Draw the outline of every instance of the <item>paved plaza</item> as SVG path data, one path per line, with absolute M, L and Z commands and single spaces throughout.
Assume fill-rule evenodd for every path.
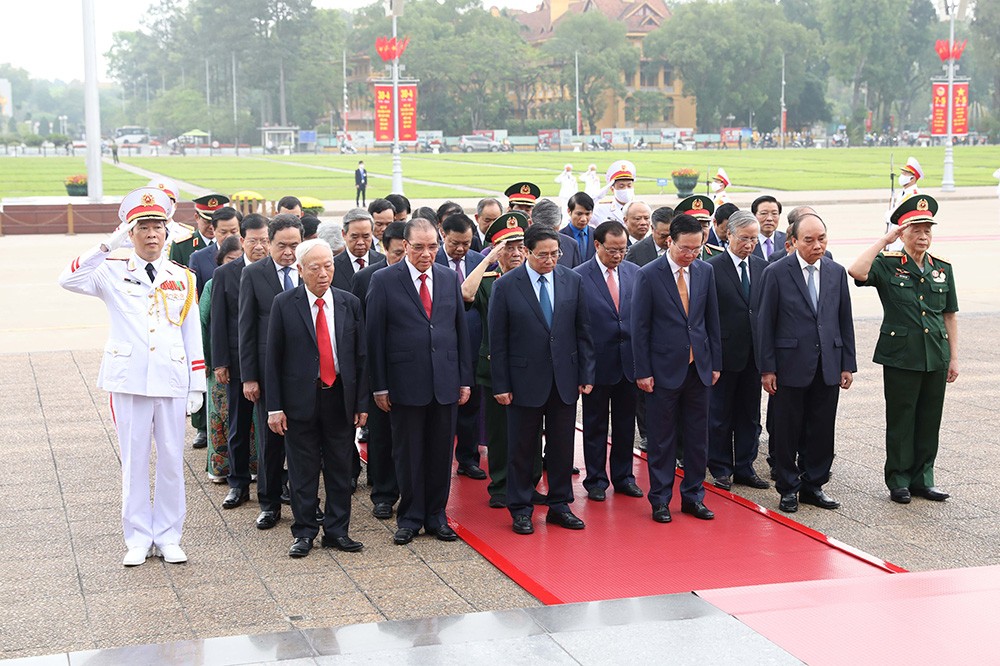
M 539 603 L 463 542 L 443 543 L 422 535 L 406 547 L 392 545 L 393 521 L 376 521 L 364 488 L 354 496 L 351 535 L 366 545 L 358 555 L 319 549 L 303 560 L 289 560 L 288 511 L 278 528 L 264 532 L 255 529 L 256 501 L 227 512 L 220 508 L 227 489 L 207 480 L 205 450 L 185 452 L 188 513 L 182 542 L 191 560 L 185 565 L 166 565 L 155 559 L 138 568 L 124 570 L 120 515 L 120 464 L 106 394 L 94 387 L 107 327 L 102 303 L 58 289 L 56 275 L 73 257 L 102 239 L 98 236 L 0 236 L 0 382 L 0 446 L 8 469 L 0 481 L 9 509 L 0 526 L 0 659 L 235 635 L 260 635 L 298 629 L 318 629 L 385 620 L 403 620 L 536 607 Z M 841 394 L 834 476 L 826 490 L 844 505 L 836 512 L 804 505 L 793 518 L 838 540 L 914 571 L 1000 564 L 1000 497 L 994 480 L 1000 475 L 1000 430 L 996 411 L 1000 396 L 1000 290 L 994 275 L 1000 259 L 1000 207 L 991 187 L 943 198 L 934 249 L 955 265 L 960 308 L 960 378 L 948 388 L 936 482 L 953 496 L 943 504 L 916 499 L 908 507 L 890 503 L 882 478 L 884 432 L 881 369 L 870 362 L 878 331 L 880 310 L 874 290 L 853 288 L 860 370 L 851 389 Z M 873 202 L 871 193 L 826 193 L 819 210 L 830 226 L 831 252 L 845 266 L 878 235 L 883 204 Z M 768 508 L 777 509 L 777 493 L 739 488 L 740 493 Z M 712 523 L 705 524 L 705 548 L 711 548 Z M 803 204 L 802 192 L 786 197 Z M 765 476 L 762 455 L 756 470 Z

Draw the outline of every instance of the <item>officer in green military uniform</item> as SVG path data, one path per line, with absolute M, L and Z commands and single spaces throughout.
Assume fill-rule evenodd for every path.
M 934 486 L 934 462 L 937 454 L 946 384 L 956 381 L 958 374 L 957 295 L 951 263 L 929 251 L 938 203 L 929 195 L 917 194 L 903 201 L 892 213 L 890 230 L 856 260 L 849 270 L 857 285 L 875 287 L 885 311 L 873 360 L 883 366 L 886 413 L 886 450 L 885 479 L 892 501 L 903 504 L 909 503 L 912 495 L 943 502 L 950 495 Z M 885 246 L 902 239 L 903 251 L 885 251 Z
M 713 217 L 715 206 L 711 198 L 703 195 L 692 195 L 681 201 L 674 210 L 674 216 L 686 214 L 696 218 L 701 224 L 703 230 L 701 260 L 705 260 L 724 252 L 724 248 L 708 243 L 709 231 L 712 227 Z
M 175 239 L 171 245 L 169 257 L 172 261 L 187 266 L 191 256 L 195 251 L 205 247 L 213 242 L 214 232 L 211 222 L 212 214 L 220 208 L 229 203 L 229 198 L 220 194 L 209 194 L 193 200 L 197 216 L 197 232 L 192 229 L 191 233 L 181 238 Z
M 523 244 L 524 232 L 529 224 L 527 215 L 519 211 L 512 211 L 502 215 L 494 221 L 486 231 L 486 240 L 493 245 L 486 257 L 468 276 L 461 287 L 466 309 L 474 309 L 479 312 L 483 325 L 483 338 L 476 369 L 476 382 L 484 388 L 485 416 L 490 482 L 487 489 L 490 496 L 489 505 L 493 508 L 504 508 L 506 504 L 507 434 L 506 409 L 493 398 L 490 363 L 489 329 L 487 324 L 489 301 L 493 285 L 500 275 L 520 266 L 524 262 L 525 250 Z M 535 479 L 536 484 L 542 475 L 540 452 L 535 464 Z M 494 266 L 495 270 L 486 270 Z

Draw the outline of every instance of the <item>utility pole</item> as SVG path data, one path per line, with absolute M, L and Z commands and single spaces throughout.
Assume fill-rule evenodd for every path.
M 347 142 L 349 101 L 348 94 L 347 68 L 346 55 L 346 50 L 344 50 L 342 55 L 343 101 L 343 123 L 344 141 Z M 332 126 L 332 109 L 331 112 L 331 134 L 333 133 Z
M 955 192 L 953 145 L 954 73 L 955 62 L 954 45 L 956 3 L 952 0 L 945 0 L 945 9 L 950 18 L 950 34 L 948 46 L 949 52 L 948 67 L 947 122 L 947 131 L 945 147 L 942 184 L 940 189 L 944 192 Z
M 239 157 L 239 140 L 238 121 L 237 98 L 237 89 L 236 66 L 235 51 L 231 55 L 233 90 L 233 95 L 232 99 L 233 103 L 233 115 L 235 142 L 235 154 Z
M 94 202 L 100 202 L 103 198 L 103 180 L 102 175 L 100 113 L 97 68 L 97 54 L 95 36 L 95 0 L 83 0 L 83 30 L 85 77 L 85 117 L 86 129 L 88 198 Z
M 780 109 L 781 116 L 780 120 L 781 144 L 783 150 L 785 147 L 786 118 L 785 86 L 786 84 L 785 77 L 785 55 L 782 51 L 781 86 L 781 97 L 780 101 L 781 111 Z
M 399 53 L 397 48 L 392 63 L 393 109 L 393 120 L 394 130 L 392 156 L 392 193 L 403 194 L 403 176 L 399 136 Z M 402 10 L 402 1 L 390 3 L 388 7 L 392 18 L 392 32 L 393 44 L 397 44 L 397 16 Z
M 206 57 L 205 62 L 205 83 L 206 105 L 206 117 L 208 120 L 208 135 L 209 151 L 211 156 L 212 150 L 212 130 L 211 113 L 210 80 L 209 60 Z
M 579 64 L 578 51 L 575 51 L 575 114 L 575 132 L 578 138 L 581 133 L 580 97 L 579 90 Z

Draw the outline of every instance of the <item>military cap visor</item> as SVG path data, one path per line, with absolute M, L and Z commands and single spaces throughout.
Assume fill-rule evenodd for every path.
M 714 203 L 709 197 L 702 195 L 693 195 L 686 198 L 679 203 L 675 209 L 675 215 L 686 214 L 699 219 L 709 219 L 713 216 L 715 209 Z
M 215 211 L 229 203 L 230 199 L 224 195 L 218 194 L 210 194 L 199 198 L 193 199 L 196 211 L 200 217 L 206 220 L 210 220 Z
M 503 241 L 523 240 L 525 231 L 528 226 L 528 219 L 526 215 L 519 211 L 512 211 L 502 215 L 495 220 L 486 231 L 487 242 L 494 244 Z
M 938 210 L 938 203 L 934 198 L 928 195 L 914 195 L 903 201 L 892 213 L 890 217 L 891 224 L 899 225 L 905 223 L 915 224 L 920 223 L 927 223 L 936 224 L 934 217 Z
M 520 182 L 512 185 L 505 191 L 509 204 L 521 204 L 533 206 L 541 193 L 539 187 L 533 183 L 527 182 Z

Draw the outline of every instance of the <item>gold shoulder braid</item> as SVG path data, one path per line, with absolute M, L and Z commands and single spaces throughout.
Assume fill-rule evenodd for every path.
M 190 311 L 195 301 L 196 293 L 191 281 L 192 274 L 190 270 L 185 270 L 185 274 L 187 286 L 187 295 L 178 320 L 174 321 L 170 317 L 166 293 L 162 288 L 156 287 L 156 293 L 160 298 L 163 304 L 165 317 L 170 324 L 180 327 Z

